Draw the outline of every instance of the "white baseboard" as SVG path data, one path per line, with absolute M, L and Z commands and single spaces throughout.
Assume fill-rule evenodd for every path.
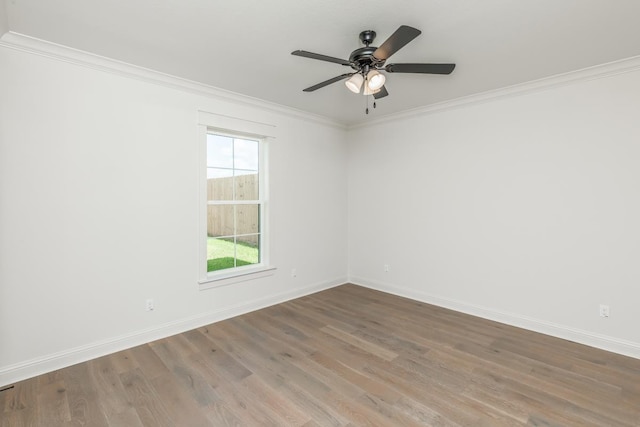
M 455 300 L 440 297 L 424 292 L 352 276 L 348 282 L 361 286 L 457 311 L 548 335 L 627 356 L 640 359 L 640 343 L 623 340 L 561 325 L 511 313 L 503 312 Z
M 19 381 L 96 358 L 200 327 L 280 303 L 347 283 L 346 278 L 337 278 L 330 280 L 271 296 L 250 301 L 226 308 L 203 313 L 128 334 L 66 350 L 5 367 L 0 367 L 0 387 L 12 384 Z

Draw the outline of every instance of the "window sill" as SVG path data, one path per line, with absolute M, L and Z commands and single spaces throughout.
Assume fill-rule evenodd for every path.
M 218 274 L 206 277 L 198 281 L 200 290 L 203 290 L 225 286 L 241 282 L 270 276 L 275 274 L 276 267 L 272 266 L 258 266 L 260 267 L 249 268 L 244 270 Z

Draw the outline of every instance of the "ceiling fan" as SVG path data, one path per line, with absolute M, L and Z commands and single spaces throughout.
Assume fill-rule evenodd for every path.
M 402 24 L 380 47 L 370 46 L 376 36 L 376 32 L 371 30 L 362 31 L 358 37 L 365 46 L 353 51 L 347 60 L 300 50 L 293 51 L 292 55 L 336 63 L 349 67 L 355 71 L 343 74 L 304 89 L 303 92 L 311 92 L 331 84 L 349 78 L 345 83 L 348 89 L 355 93 L 361 93 L 365 95 L 372 95 L 376 100 L 385 97 L 388 93 L 384 85 L 386 78 L 381 72 L 394 73 L 450 74 L 455 69 L 455 64 L 411 63 L 385 64 L 387 59 L 419 35 L 422 31 Z

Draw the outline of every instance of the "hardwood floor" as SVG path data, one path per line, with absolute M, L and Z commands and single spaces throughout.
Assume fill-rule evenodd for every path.
M 0 392 L 0 426 L 252 426 L 256 425 L 289 426 L 640 426 L 640 360 L 634 359 L 352 285 L 345 285 L 17 383 L 14 388 Z

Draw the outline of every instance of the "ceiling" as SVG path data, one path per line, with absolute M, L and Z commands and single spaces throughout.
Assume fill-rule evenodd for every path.
M 634 0 L 387 0 L 186 0 L 1 0 L 9 31 L 64 45 L 330 118 L 348 126 L 399 112 L 613 61 L 640 55 L 640 1 Z M 450 76 L 432 75 L 389 74 L 386 85 L 391 96 L 379 100 L 371 114 L 365 116 L 366 97 L 349 92 L 341 81 L 308 94 L 301 89 L 349 71 L 346 67 L 333 63 L 292 56 L 290 52 L 300 49 L 345 59 L 360 45 L 358 34 L 365 29 L 375 30 L 378 36 L 372 45 L 378 46 L 402 24 L 420 29 L 422 34 L 390 58 L 386 63 L 419 62 L 454 62 L 458 65 Z

